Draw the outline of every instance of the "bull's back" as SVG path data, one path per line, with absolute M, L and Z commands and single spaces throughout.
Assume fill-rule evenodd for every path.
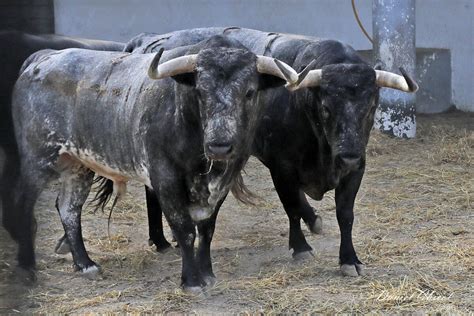
M 157 51 L 161 48 L 168 50 L 178 47 L 195 44 L 212 36 L 217 35 L 225 35 L 240 42 L 255 54 L 267 55 L 271 55 L 273 43 L 280 43 L 288 42 L 290 46 L 297 41 L 304 42 L 318 41 L 318 39 L 313 37 L 262 31 L 251 29 L 236 27 L 210 27 L 208 28 L 199 28 L 176 31 L 164 34 L 143 33 L 131 40 L 126 46 L 125 50 L 129 52 L 136 52 L 140 53 L 153 52 Z
M 74 47 L 96 50 L 120 51 L 125 47 L 123 43 L 82 39 L 55 35 L 35 35 L 24 33 L 17 31 L 0 31 L 0 69 L 0 146 L 6 145 L 16 147 L 14 143 L 13 129 L 11 113 L 11 98 L 13 86 L 19 75 L 21 66 L 28 56 L 40 50 L 47 49 L 64 49 Z
M 80 48 L 93 50 L 110 51 L 123 51 L 125 44 L 117 42 L 85 39 L 69 37 L 51 34 L 39 35 L 34 35 L 17 31 L 0 31 L 0 55 L 2 62 L 0 66 L 1 73 L 3 74 L 0 86 L 4 91 L 11 90 L 15 81 L 18 76 L 20 67 L 27 57 L 40 50 L 47 49 L 51 49 L 58 50 L 70 48 Z
M 54 34 L 34 35 L 27 34 L 26 36 L 29 38 L 28 42 L 33 43 L 36 47 L 40 47 L 54 49 L 79 48 L 92 50 L 105 51 L 123 51 L 125 44 L 120 42 L 78 38 L 59 35 Z
M 39 139 L 46 139 L 63 142 L 68 141 L 81 142 L 89 139 L 96 140 L 98 134 L 102 135 L 110 133 L 110 138 L 121 137 L 126 124 L 132 124 L 131 118 L 139 108 L 140 89 L 145 90 L 151 82 L 146 77 L 146 67 L 151 56 L 141 55 L 132 56 L 128 54 L 109 52 L 101 52 L 78 49 L 67 49 L 67 50 L 39 53 L 38 58 L 27 65 L 15 85 L 13 103 L 13 111 L 17 134 L 28 134 Z
M 58 50 L 70 48 L 80 48 L 93 50 L 116 51 L 123 51 L 124 43 L 75 38 L 56 35 L 35 35 L 14 31 L 0 31 L 0 64 L 0 72 L 3 76 L 0 76 L 0 107 L 6 111 L 7 109 L 2 107 L 8 107 L 11 91 L 15 82 L 18 77 L 20 68 L 24 61 L 33 53 L 45 49 L 53 49 Z

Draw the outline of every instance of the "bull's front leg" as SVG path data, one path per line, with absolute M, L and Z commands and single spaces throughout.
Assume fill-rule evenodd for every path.
M 197 224 L 198 228 L 199 236 L 199 245 L 198 249 L 197 258 L 201 275 L 206 285 L 211 286 L 215 284 L 216 278 L 213 272 L 211 259 L 210 248 L 211 243 L 215 229 L 215 225 L 218 213 L 221 206 L 225 199 L 225 197 L 218 202 L 214 212 L 210 218 L 202 221 Z
M 311 233 L 316 234 L 322 234 L 322 220 L 321 216 L 316 214 L 316 211 L 308 202 L 304 192 L 300 188 L 299 193 L 300 201 L 300 205 L 299 210 L 302 218 Z
M 161 172 L 151 179 L 152 185 L 158 196 L 162 210 L 180 247 L 182 259 L 182 264 L 181 285 L 185 291 L 197 294 L 201 293 L 205 283 L 200 273 L 198 263 L 196 259 L 194 245 L 196 236 L 195 225 L 188 211 L 188 200 L 184 178 L 177 173 L 173 171 L 171 166 L 162 164 L 160 170 Z
M 352 240 L 352 228 L 354 219 L 354 215 L 353 211 L 355 198 L 359 189 L 362 178 L 363 177 L 364 169 L 354 171 L 342 179 L 335 192 L 336 208 L 337 219 L 339 226 L 341 235 L 341 239 L 339 257 L 340 265 L 342 274 L 346 276 L 357 276 L 363 274 L 363 266 L 356 254 Z

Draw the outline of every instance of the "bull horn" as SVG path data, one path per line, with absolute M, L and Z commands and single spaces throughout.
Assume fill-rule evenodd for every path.
M 159 62 L 164 50 L 162 47 L 154 57 L 148 69 L 148 76 L 152 79 L 156 80 L 181 74 L 186 73 L 194 72 L 196 68 L 197 54 L 187 55 L 178 57 L 165 62 L 163 64 L 159 64 Z
M 402 67 L 399 68 L 403 76 L 390 72 L 379 70 L 375 70 L 376 74 L 376 84 L 380 87 L 384 87 L 391 88 L 403 91 L 412 93 L 416 92 L 419 88 L 418 84 L 410 77 Z
M 306 70 L 310 67 L 308 66 L 300 73 L 299 78 L 300 76 L 299 82 L 297 85 L 293 86 L 290 90 L 294 91 L 302 88 L 311 87 L 316 87 L 320 85 L 321 84 L 322 76 L 322 71 L 321 69 L 317 69 L 308 71 Z
M 259 55 L 257 57 L 257 72 L 271 75 L 276 76 L 287 81 L 290 86 L 295 84 L 298 80 L 298 75 L 294 69 L 290 66 L 283 62 L 271 57 Z
M 289 88 L 292 92 L 293 91 L 306 87 L 315 87 L 320 85 L 321 83 L 322 75 L 322 71 L 321 69 L 317 69 L 311 70 L 314 66 L 316 64 L 316 60 L 312 60 L 298 75 L 298 80 L 296 84 Z

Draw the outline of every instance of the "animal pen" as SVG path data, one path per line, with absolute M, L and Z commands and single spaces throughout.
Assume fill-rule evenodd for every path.
M 72 256 L 56 254 L 53 250 L 64 230 L 54 204 L 61 184 L 51 183 L 36 202 L 36 281 L 34 285 L 24 283 L 16 265 L 17 245 L 0 224 L 0 313 L 66 314 L 145 313 L 228 314 L 384 314 L 405 313 L 438 314 L 470 314 L 474 311 L 474 101 L 459 80 L 465 75 L 457 66 L 466 51 L 459 48 L 431 47 L 420 49 L 410 44 L 409 58 L 402 49 L 390 55 L 393 71 L 398 72 L 398 63 L 412 63 L 407 69 L 421 86 L 416 99 L 401 92 L 382 92 L 381 97 L 384 112 L 389 113 L 395 99 L 401 102 L 403 117 L 394 116 L 406 127 L 405 117 L 416 118 L 416 136 L 411 124 L 405 135 L 397 134 L 392 127 L 382 133 L 384 121 L 372 130 L 367 148 L 365 173 L 355 201 L 352 239 L 359 258 L 364 264 L 364 274 L 357 277 L 344 277 L 339 269 L 340 232 L 336 217 L 335 190 L 325 193 L 321 201 L 307 199 L 323 222 L 322 233 L 314 234 L 305 226 L 302 231 L 313 250 L 311 255 L 295 260 L 288 249 L 288 220 L 267 168 L 255 156 L 249 159 L 243 173 L 244 182 L 255 195 L 255 205 L 242 204 L 229 194 L 221 208 L 215 230 L 212 247 L 212 263 L 218 281 L 199 295 L 186 294 L 180 287 L 181 253 L 176 244 L 162 252 L 149 245 L 147 207 L 142 183 L 131 181 L 124 196 L 116 204 L 109 219 L 110 204 L 104 211 L 96 211 L 92 201 L 98 187 L 93 187 L 82 213 L 82 229 L 87 250 L 102 269 L 100 277 L 94 280 L 83 278 L 74 270 Z M 75 23 L 72 12 L 90 12 L 91 16 L 104 8 L 94 6 L 94 1 L 31 1 L 38 6 L 39 22 L 23 24 L 14 19 L 0 21 L 0 28 L 13 27 L 34 33 L 61 31 L 68 35 L 93 35 L 87 25 Z M 443 7 L 442 1 L 433 1 L 429 10 L 423 11 L 426 2 L 413 0 L 395 1 L 372 0 L 369 4 L 352 0 L 358 20 L 373 31 L 375 41 L 393 41 L 393 31 L 377 28 L 374 21 L 383 22 L 385 14 L 415 10 L 426 22 L 426 11 L 438 16 L 442 10 L 465 10 L 472 20 L 472 3 L 468 0 L 453 1 Z M 243 26 L 269 30 L 274 27 L 286 30 L 281 24 L 252 24 L 252 18 L 245 15 L 252 1 L 244 0 L 245 10 L 235 1 L 209 0 L 215 10 L 199 8 L 188 2 L 159 0 L 162 6 L 173 12 L 183 6 L 198 13 L 205 9 L 220 23 L 223 15 L 230 19 L 237 17 Z M 339 26 L 347 23 L 362 37 L 353 19 L 350 1 L 294 1 L 299 10 L 321 6 L 321 15 L 334 15 L 336 11 L 326 12 L 324 8 L 341 9 L 351 22 L 335 22 Z M 358 47 L 359 52 L 374 64 L 379 58 L 387 68 L 386 45 L 374 44 L 374 54 L 368 47 Z M 128 20 L 118 28 L 123 36 L 148 31 L 163 33 L 169 31 L 163 26 L 150 25 L 150 29 L 134 29 Z M 209 26 L 210 20 L 193 16 L 182 22 L 182 27 Z M 409 23 L 401 24 L 403 39 L 414 44 Z M 106 33 L 99 22 L 100 39 L 122 40 L 121 35 Z M 447 65 L 455 68 L 439 80 L 429 77 L 446 70 Z M 122 14 L 105 1 L 110 13 L 106 20 Z M 320 36 L 317 31 L 305 32 L 305 24 L 292 23 L 302 28 L 300 34 Z M 164 232 L 168 242 L 174 238 L 165 220 Z M 406 18 L 419 29 L 425 27 L 408 14 Z M 5 0 L 4 13 L 18 4 Z M 277 0 L 274 5 L 284 11 L 287 1 Z M 431 101 L 439 113 L 425 113 Z M 356 36 L 341 27 L 341 36 Z M 235 9 L 234 15 L 225 12 L 225 7 Z M 32 13 L 23 8 L 22 19 Z M 395 2 L 395 7 L 376 7 Z M 373 26 L 367 19 L 372 9 Z M 288 33 L 298 33 L 291 24 Z M 447 18 L 448 28 L 456 22 Z M 0 149 L 0 168 L 4 158 Z M 392 26 L 401 21 L 391 20 Z
M 127 313 L 163 312 L 230 313 L 327 313 L 408 312 L 417 311 L 465 314 L 473 310 L 472 289 L 474 244 L 472 236 L 473 178 L 473 114 L 451 113 L 419 117 L 418 136 L 411 140 L 396 139 L 374 131 L 367 149 L 368 157 L 367 171 L 356 202 L 355 245 L 366 267 L 366 275 L 359 278 L 341 277 L 337 267 L 337 257 L 339 234 L 335 218 L 334 195 L 329 192 L 321 202 L 311 202 L 325 222 L 322 235 L 311 235 L 305 230 L 309 243 L 314 247 L 314 258 L 295 263 L 287 249 L 287 221 L 266 168 L 253 158 L 247 165 L 245 179 L 248 185 L 261 199 L 257 207 L 242 206 L 230 196 L 224 204 L 216 230 L 213 261 L 219 281 L 206 297 L 193 298 L 177 290 L 180 259 L 176 248 L 162 254 L 147 245 L 146 211 L 142 186 L 131 185 L 125 198 L 117 204 L 112 219 L 110 236 L 107 236 L 107 213 L 93 213 L 91 208 L 85 208 L 83 223 L 87 246 L 104 269 L 103 278 L 92 282 L 74 275 L 71 258 L 54 254 L 52 250 L 57 240 L 62 234 L 62 228 L 54 207 L 54 190 L 48 191 L 38 203 L 37 216 L 39 221 L 37 243 L 40 275 L 38 286 L 27 291 L 20 286 L 2 282 L 0 290 L 4 304 L 21 299 L 24 310 L 36 313 L 100 313 L 113 311 Z M 14 250 L 2 229 L 2 258 L 12 258 Z M 2 280 L 10 280 L 12 260 L 2 260 L 0 274 Z M 169 230 L 165 228 L 170 241 Z

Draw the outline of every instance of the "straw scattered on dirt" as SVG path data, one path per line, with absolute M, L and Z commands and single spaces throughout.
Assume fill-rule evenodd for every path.
M 341 277 L 338 268 L 339 231 L 335 217 L 334 193 L 329 191 L 321 202 L 311 202 L 324 219 L 323 235 L 313 235 L 305 231 L 308 241 L 314 248 L 315 257 L 302 262 L 294 262 L 288 249 L 288 221 L 276 194 L 267 170 L 255 158 L 248 162 L 246 184 L 264 200 L 259 207 L 242 206 L 229 197 L 221 210 L 212 247 L 213 263 L 219 282 L 202 297 L 192 297 L 179 290 L 181 259 L 176 249 L 160 255 L 147 245 L 148 240 L 143 188 L 139 185 L 132 184 L 126 197 L 117 205 L 112 217 L 110 236 L 107 236 L 107 213 L 92 213 L 92 206 L 85 210 L 83 226 L 86 245 L 91 257 L 103 267 L 102 280 L 88 281 L 73 273 L 71 256 L 60 256 L 53 253 L 55 242 L 62 234 L 62 228 L 54 208 L 55 186 L 43 195 L 36 212 L 39 222 L 37 241 L 38 267 L 38 284 L 16 298 L 4 301 L 3 311 L 17 311 L 37 313 L 156 312 L 235 313 L 298 313 L 310 312 L 333 313 L 377 312 L 466 313 L 474 311 L 474 211 L 474 114 L 451 113 L 442 115 L 418 117 L 418 138 L 411 140 L 394 139 L 374 131 L 368 148 L 367 171 L 356 202 L 354 232 L 354 243 L 360 259 L 366 264 L 366 276 L 357 278 Z M 4 238 L 0 266 L 0 277 L 11 280 L 14 250 L 9 244 L 4 231 L 0 231 Z M 0 286 L 0 294 L 12 293 L 12 287 Z M 167 238 L 171 240 L 169 230 L 166 226 Z

